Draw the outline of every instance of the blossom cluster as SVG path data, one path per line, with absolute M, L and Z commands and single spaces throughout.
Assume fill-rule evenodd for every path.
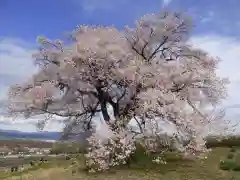
M 115 133 L 110 137 L 106 139 L 101 140 L 94 134 L 89 138 L 88 139 L 89 145 L 88 152 L 89 153 L 85 154 L 86 160 L 86 167 L 87 165 L 89 171 L 92 172 L 104 171 L 109 169 L 112 167 L 127 163 L 127 161 L 134 152 L 135 152 L 136 148 L 135 143 L 132 136 L 126 132 L 122 131 L 122 132 Z

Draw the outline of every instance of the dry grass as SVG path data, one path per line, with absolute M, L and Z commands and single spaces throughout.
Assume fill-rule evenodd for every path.
M 112 171 L 108 173 L 94 174 L 87 174 L 86 172 L 82 171 L 73 174 L 71 169 L 65 165 L 66 166 L 52 167 L 48 169 L 40 169 L 33 171 L 28 172 L 21 175 L 9 177 L 5 180 L 135 180 L 139 179 L 144 180 L 203 180 L 240 180 L 240 173 L 236 172 L 228 171 L 221 171 L 219 168 L 219 161 L 225 158 L 230 149 L 227 148 L 216 148 L 207 160 L 196 162 L 198 163 L 190 162 L 174 162 L 170 163 L 166 166 L 160 166 L 156 169 L 144 169 L 133 167 L 131 168 Z
M 66 180 L 65 174 L 67 174 L 63 171 L 66 171 L 62 168 L 52 168 L 48 169 L 41 169 L 24 174 L 23 174 L 19 176 L 15 176 L 5 179 L 8 180 Z

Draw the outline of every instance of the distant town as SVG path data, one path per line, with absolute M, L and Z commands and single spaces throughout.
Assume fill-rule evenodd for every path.
M 0 148 L 0 156 L 10 156 L 17 155 L 21 156 L 26 155 L 42 155 L 49 154 L 51 149 L 52 148 L 34 148 L 24 147 L 18 148 L 18 147 L 11 149 L 9 147 L 5 146 L 1 147 Z

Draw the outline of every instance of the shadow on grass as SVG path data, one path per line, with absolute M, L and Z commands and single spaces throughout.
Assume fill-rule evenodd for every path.
M 137 150 L 131 157 L 127 162 L 126 164 L 115 167 L 104 173 L 111 174 L 113 174 L 120 171 L 130 170 L 132 171 L 136 171 L 151 172 L 164 174 L 173 171 L 179 170 L 192 167 L 196 162 L 196 161 L 184 159 L 182 155 L 180 153 L 176 152 L 169 152 L 165 153 L 162 155 L 167 163 L 165 164 L 157 164 L 152 161 L 154 159 L 159 156 L 159 153 L 151 153 L 151 154 L 144 152 L 146 151 L 142 148 L 138 147 Z M 87 168 L 83 168 L 85 166 L 81 166 L 83 167 L 78 169 L 79 172 L 90 174 L 87 172 Z M 98 172 L 100 173 L 95 173 L 97 174 L 101 174 L 104 172 Z

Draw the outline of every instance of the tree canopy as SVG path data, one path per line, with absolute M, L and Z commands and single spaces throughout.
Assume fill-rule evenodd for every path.
M 175 125 L 177 129 L 193 136 L 191 147 L 196 149 L 200 143 L 199 139 L 204 127 L 214 119 L 209 109 L 219 104 L 227 95 L 226 85 L 228 81 L 215 73 L 220 59 L 212 56 L 200 49 L 195 48 L 187 43 L 192 28 L 191 19 L 183 14 L 172 12 L 163 12 L 159 14 L 147 14 L 137 21 L 134 28 L 126 27 L 123 32 L 113 27 L 80 26 L 71 34 L 71 43 L 65 44 L 61 40 L 52 41 L 42 37 L 38 38 L 42 48 L 34 55 L 35 62 L 40 68 L 39 72 L 34 75 L 24 83 L 11 87 L 9 95 L 11 103 L 9 109 L 12 114 L 23 114 L 27 117 L 42 114 L 55 115 L 68 118 L 68 123 L 64 133 L 69 134 L 73 128 L 82 128 L 77 125 L 83 123 L 86 130 L 91 129 L 91 120 L 97 113 L 101 113 L 106 123 L 112 131 L 117 132 L 116 126 L 120 124 L 122 129 L 129 130 L 127 125 L 131 119 L 135 119 L 139 127 L 139 131 L 131 133 L 144 134 L 147 129 L 157 129 L 160 121 L 168 121 Z M 109 115 L 108 104 L 113 108 L 114 119 Z

